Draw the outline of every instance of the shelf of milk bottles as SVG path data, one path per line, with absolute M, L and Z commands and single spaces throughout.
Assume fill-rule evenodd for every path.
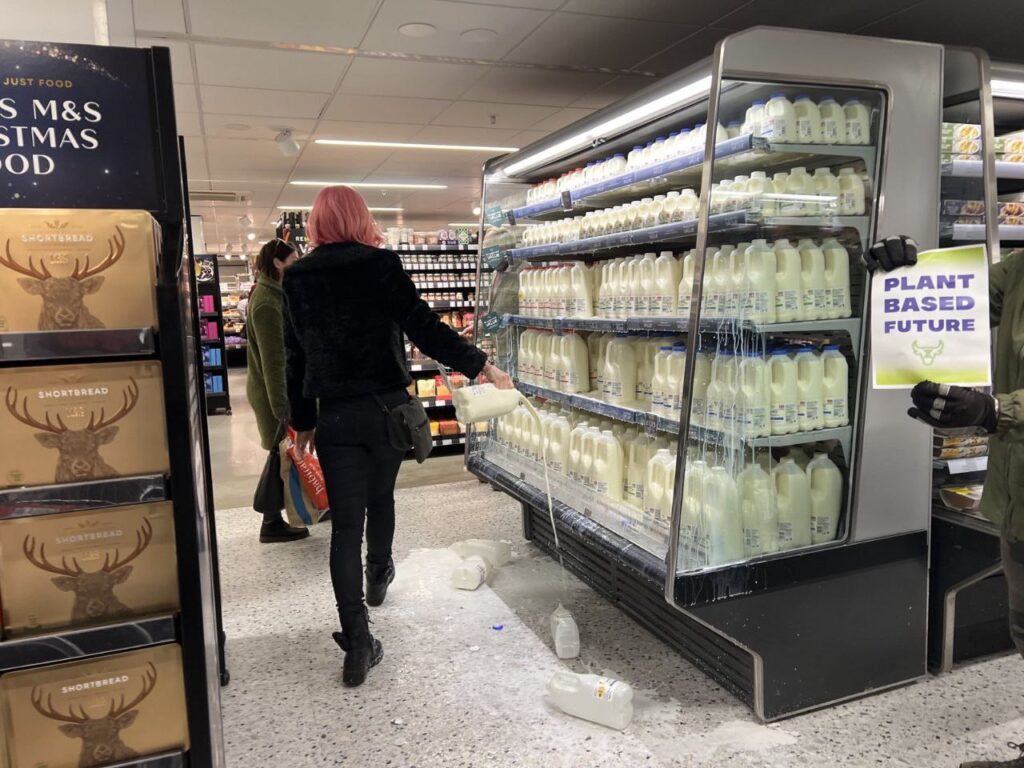
M 746 437 L 730 432 L 724 432 L 691 424 L 689 432 L 690 439 L 700 443 L 715 445 L 729 445 L 734 443 L 755 449 L 766 449 L 782 447 L 797 446 L 830 441 L 838 441 L 842 447 L 844 456 L 848 461 L 851 456 L 852 434 L 852 426 L 829 428 L 783 435 L 774 435 L 758 437 Z M 678 433 L 678 422 L 674 423 Z
M 658 164 L 628 172 L 563 193 L 557 197 L 511 210 L 513 221 L 561 216 L 574 209 L 593 209 L 640 196 L 652 195 L 683 187 L 699 185 L 704 163 L 704 150 L 700 149 Z M 739 171 L 745 168 L 753 170 L 776 170 L 786 166 L 804 165 L 812 168 L 857 159 L 864 161 L 869 169 L 874 169 L 875 150 L 873 146 L 861 145 L 789 144 L 771 142 L 761 137 L 746 134 L 718 143 L 715 148 L 716 171 L 727 168 Z

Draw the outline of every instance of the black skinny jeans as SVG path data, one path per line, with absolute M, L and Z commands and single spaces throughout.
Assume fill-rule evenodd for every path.
M 366 528 L 368 562 L 384 565 L 390 558 L 395 526 L 394 487 L 404 453 L 392 447 L 389 441 L 385 414 L 372 395 L 343 400 L 321 400 L 316 435 L 316 450 L 323 470 L 331 511 L 332 531 L 330 557 L 330 571 L 338 609 L 343 628 L 347 620 L 362 615 L 364 598 L 361 551 L 364 520 Z M 404 389 L 379 394 L 389 408 L 407 402 L 408 396 Z

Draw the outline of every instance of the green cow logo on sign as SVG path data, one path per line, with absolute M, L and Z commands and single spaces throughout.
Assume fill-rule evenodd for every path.
M 944 342 L 940 339 L 937 345 L 928 347 L 921 345 L 916 339 L 912 345 L 913 352 L 921 359 L 923 365 L 928 366 L 933 365 L 936 359 L 943 353 L 944 347 Z

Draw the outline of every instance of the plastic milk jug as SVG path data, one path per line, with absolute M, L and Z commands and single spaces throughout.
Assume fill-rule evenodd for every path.
M 534 375 L 534 383 L 539 386 L 550 386 L 545 378 L 549 355 L 551 350 L 552 334 L 545 332 L 539 332 L 533 347 L 533 355 L 532 355 Z
M 776 265 L 776 282 L 775 305 L 776 322 L 783 323 L 795 321 L 801 319 L 801 267 L 800 254 L 786 238 L 775 241 L 774 246 Z
M 486 560 L 480 556 L 474 555 L 463 560 L 453 571 L 450 578 L 452 586 L 458 589 L 472 591 L 478 588 L 489 577 L 489 566 Z
M 825 257 L 818 245 L 812 239 L 804 239 L 799 241 L 799 255 L 801 267 L 801 294 L 802 298 L 801 319 L 808 320 L 818 320 L 827 318 L 827 304 L 825 266 Z
M 529 444 L 528 455 L 535 461 L 543 461 L 544 436 L 545 424 L 544 414 L 538 414 L 539 421 L 532 418 L 532 414 L 528 417 L 529 423 Z
M 548 425 L 548 438 L 547 455 L 549 470 L 560 473 L 565 473 L 568 467 L 571 429 L 569 421 L 565 416 L 555 416 Z
M 608 262 L 606 268 L 602 300 L 604 308 L 604 316 L 610 318 L 615 317 L 619 288 L 619 260 L 615 259 Z
M 746 467 L 737 478 L 737 487 L 741 512 L 745 557 L 753 557 L 777 551 L 778 545 L 778 521 L 771 476 L 759 464 L 755 463 Z
M 644 511 L 646 515 L 655 519 L 660 519 L 664 503 L 665 496 L 671 492 L 670 479 L 676 461 L 667 448 L 659 448 L 648 462 L 644 488 Z
M 695 249 L 687 251 L 682 261 L 682 277 L 679 284 L 678 293 L 676 314 L 680 317 L 688 317 L 690 311 L 695 265 Z
M 639 286 L 635 312 L 636 316 L 649 316 L 655 314 L 651 309 L 657 295 L 656 282 L 656 258 L 654 253 L 645 253 L 641 258 L 638 264 L 638 274 Z
M 823 428 L 823 413 L 824 387 L 822 358 L 811 348 L 804 348 L 799 351 L 796 357 L 798 376 L 799 399 L 798 404 L 798 418 L 801 431 L 810 431 Z
M 706 317 L 721 317 L 725 316 L 727 300 L 732 290 L 731 269 L 731 255 L 736 247 L 732 245 L 724 245 L 715 252 L 712 262 L 712 273 L 710 281 L 705 290 L 706 300 L 703 310 Z
M 571 613 L 560 603 L 550 618 L 550 626 L 557 657 L 561 659 L 569 659 L 578 657 L 580 650 L 580 641 L 578 627 Z
M 827 97 L 818 104 L 822 122 L 822 141 L 826 144 L 847 144 L 846 120 L 844 111 L 833 97 Z
M 580 483 L 589 488 L 594 488 L 594 477 L 593 473 L 594 463 L 596 456 L 596 444 L 601 435 L 601 429 L 591 425 L 583 436 L 580 469 Z
M 773 142 L 780 143 L 795 143 L 797 139 L 797 118 L 794 106 L 782 92 L 772 94 L 765 106 L 761 135 Z
M 836 537 L 841 510 L 843 481 L 840 469 L 823 453 L 816 453 L 806 469 L 809 480 L 811 499 L 811 529 L 812 543 L 817 544 L 833 541 Z
M 745 352 L 739 365 L 739 382 L 737 398 L 737 414 L 743 435 L 750 437 L 765 437 L 770 435 L 770 412 L 771 404 L 766 363 L 757 350 L 750 350 Z
M 633 690 L 627 683 L 592 674 L 576 674 L 564 670 L 555 674 L 547 685 L 547 692 L 552 703 L 567 714 L 618 730 L 624 730 L 631 721 L 633 714 Z
M 776 322 L 776 258 L 774 250 L 764 239 L 753 241 L 746 251 L 744 257 L 748 287 L 741 313 L 742 317 L 753 322 L 770 324 Z
M 475 555 L 484 558 L 491 567 L 496 568 L 502 567 L 510 562 L 512 558 L 512 549 L 510 543 L 498 540 L 478 539 L 469 539 L 454 543 L 450 548 L 462 557 L 467 558 Z
M 581 482 L 583 446 L 584 437 L 589 429 L 589 423 L 585 420 L 577 423 L 570 434 L 569 441 L 569 453 L 567 469 L 567 474 L 570 480 L 574 482 Z
M 609 429 L 601 432 L 596 441 L 592 473 L 594 481 L 593 486 L 596 492 L 616 501 L 622 501 L 623 477 L 623 452 L 620 442 Z
M 684 561 L 684 567 L 690 568 L 703 563 L 703 544 L 704 540 L 702 516 L 704 505 L 704 487 L 709 465 L 704 461 L 698 460 L 686 463 L 683 490 L 683 500 L 680 524 L 680 548 Z
M 839 208 L 839 198 L 840 194 L 839 179 L 826 167 L 816 168 L 813 176 L 814 192 L 818 199 L 815 205 L 819 215 L 837 215 Z
M 849 380 L 848 362 L 837 345 L 825 345 L 822 357 L 823 369 L 823 387 L 824 391 L 823 422 L 825 428 L 836 428 L 849 424 L 848 390 Z
M 591 289 L 591 278 L 588 268 L 581 262 L 576 262 L 569 270 L 569 290 L 571 298 L 567 312 L 568 316 L 585 318 L 593 316 L 593 307 Z
M 866 106 L 856 99 L 850 99 L 844 103 L 843 110 L 846 121 L 847 144 L 868 144 L 870 140 L 870 114 Z
M 798 95 L 794 102 L 794 110 L 796 114 L 796 131 L 797 135 L 796 142 L 804 144 L 817 144 L 822 142 L 822 131 L 821 116 L 819 108 L 807 95 Z
M 863 215 L 866 209 L 865 188 L 862 178 L 850 167 L 845 167 L 840 170 L 839 177 L 840 194 L 839 203 L 839 215 Z
M 755 136 L 762 136 L 762 126 L 765 116 L 765 101 L 759 100 L 754 102 L 746 111 L 744 120 L 740 128 L 741 134 L 751 134 Z
M 588 346 L 579 333 L 566 333 L 562 337 L 562 382 L 561 391 L 569 393 L 585 393 L 590 391 Z
M 772 351 L 769 361 L 769 374 L 771 393 L 771 431 L 773 435 L 784 435 L 798 432 L 800 428 L 798 415 L 799 399 L 798 371 L 796 361 L 790 357 L 786 349 L 780 348 Z
M 686 346 L 681 343 L 675 343 L 668 358 L 668 366 L 666 388 L 667 388 L 665 400 L 667 405 L 666 412 L 671 419 L 677 420 L 681 418 L 681 393 L 686 361 Z
M 535 331 L 528 329 L 522 331 L 519 336 L 518 343 L 517 372 L 517 378 L 522 382 L 532 383 L 532 376 L 531 351 L 530 349 Z
M 686 221 L 696 219 L 699 211 L 699 198 L 694 190 L 690 189 L 685 189 L 681 191 L 678 206 L 679 213 L 677 215 L 679 221 Z
M 599 377 L 600 351 L 600 345 L 602 334 L 598 332 L 590 332 L 587 336 L 589 377 L 591 389 L 589 391 L 596 389 L 600 392 Z
M 604 262 L 596 266 L 598 271 L 596 291 L 595 295 L 596 299 L 595 314 L 599 317 L 609 317 L 609 301 L 611 296 L 610 275 L 609 269 L 612 264 L 609 262 Z
M 639 261 L 643 256 L 636 256 L 627 259 L 624 267 L 626 276 L 626 289 L 623 304 L 623 313 L 626 318 L 635 316 L 637 313 L 637 306 L 641 289 L 639 269 Z
M 646 433 L 641 433 L 627 446 L 626 455 L 626 477 L 624 485 L 624 496 L 626 501 L 638 509 L 643 509 L 645 481 L 648 463 L 653 454 L 653 441 Z
M 655 263 L 655 275 L 653 297 L 651 301 L 651 314 L 657 316 L 675 316 L 677 311 L 677 294 L 679 283 L 681 279 L 681 265 L 671 251 L 661 251 Z
M 609 344 L 613 337 L 613 334 L 599 334 L 598 351 L 598 364 L 596 378 L 592 378 L 591 382 L 592 386 L 599 396 L 603 397 L 605 369 L 605 365 L 607 360 L 607 352 Z
M 813 178 L 804 167 L 795 167 L 790 170 L 786 182 L 786 194 L 792 197 L 783 201 L 780 215 L 801 216 L 817 214 L 817 208 L 812 199 L 815 194 L 815 186 Z
M 739 385 L 738 372 L 740 359 L 733 351 L 724 350 L 718 355 L 723 359 L 720 368 L 721 377 L 720 390 L 721 404 L 719 417 L 722 431 L 733 433 L 739 433 L 739 425 L 737 421 L 737 405 Z
M 729 285 L 723 289 L 725 293 L 720 301 L 721 316 L 728 318 L 746 317 L 747 305 L 750 295 L 750 277 L 748 273 L 746 252 L 750 244 L 742 243 L 737 245 L 735 249 L 730 251 L 728 255 Z
M 742 560 L 744 553 L 744 542 L 742 520 L 736 484 L 734 479 L 724 467 L 716 466 L 709 470 L 704 481 L 704 505 L 702 517 L 706 539 L 706 563 L 713 566 Z
M 616 334 L 615 338 L 608 344 L 604 369 L 603 386 L 604 399 L 610 403 L 619 405 L 632 404 L 636 386 L 636 375 L 637 367 L 635 350 L 627 334 Z
M 825 264 L 827 318 L 844 318 L 851 316 L 850 275 L 849 253 L 833 236 L 822 241 Z
M 773 478 L 775 487 L 778 519 L 778 550 L 786 550 L 811 545 L 811 509 L 810 486 L 807 474 L 788 456 L 783 458 L 773 471 Z
M 465 423 L 471 423 L 488 420 L 507 413 L 515 408 L 523 399 L 523 395 L 514 389 L 508 390 L 498 389 L 492 384 L 486 383 L 457 389 L 452 392 L 452 398 L 459 420 Z
M 722 413 L 723 401 L 723 371 L 725 356 L 721 351 L 712 358 L 710 370 L 710 379 L 706 390 L 704 426 L 709 430 L 723 431 Z
M 691 422 L 697 425 L 704 425 L 706 421 L 708 391 L 712 376 L 712 358 L 708 353 L 702 352 L 694 356 L 694 368 L 693 389 L 691 393 Z
M 775 215 L 791 215 L 792 209 L 790 205 L 786 201 L 785 196 L 787 193 L 788 173 L 784 171 L 775 173 L 772 177 L 771 184 L 772 189 L 770 191 L 776 196 Z
M 774 187 L 764 171 L 752 171 L 748 182 L 746 191 L 747 207 L 751 210 L 756 211 L 760 210 L 764 216 L 772 216 L 776 214 L 777 207 L 773 198 L 764 198 L 765 192 L 774 192 Z
M 669 389 L 669 363 L 672 351 L 672 346 L 660 346 L 654 357 L 654 373 L 652 379 L 652 413 L 669 418 L 670 414 L 671 397 Z

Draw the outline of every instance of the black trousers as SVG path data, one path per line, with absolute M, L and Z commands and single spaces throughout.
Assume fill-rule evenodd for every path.
M 392 447 L 389 441 L 385 414 L 372 395 L 350 399 L 321 401 L 316 434 L 316 450 L 323 470 L 331 512 L 332 531 L 330 557 L 331 577 L 342 625 L 363 612 L 363 580 L 361 552 L 364 523 L 366 529 L 368 562 L 385 565 L 391 555 L 395 524 L 394 487 L 404 453 Z M 404 389 L 379 394 L 389 408 L 406 402 L 408 396 Z

